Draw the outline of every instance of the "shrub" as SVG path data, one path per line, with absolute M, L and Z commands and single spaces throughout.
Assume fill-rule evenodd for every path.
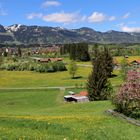
M 19 64 L 17 63 L 10 63 L 6 65 L 5 66 L 6 70 L 11 71 L 17 71 L 19 68 Z
M 33 63 L 29 63 L 28 68 L 29 71 L 35 71 L 35 69 L 36 65 Z
M 50 72 L 63 71 L 67 70 L 64 63 L 62 62 L 56 62 L 44 64 L 35 63 L 31 62 L 13 62 L 11 63 L 5 63 L 0 66 L 0 69 L 4 70 L 13 71 L 22 71 L 26 70 L 30 71 L 34 71 L 42 73 L 46 72 Z
M 64 63 L 62 62 L 56 62 L 54 63 L 57 71 L 66 71 L 67 69 Z
M 57 69 L 56 65 L 52 63 L 48 63 L 46 66 L 46 72 L 53 72 L 57 71 Z
M 46 71 L 44 66 L 41 64 L 37 64 L 35 67 L 35 71 L 38 72 L 42 73 Z
M 19 65 L 18 70 L 21 71 L 28 70 L 29 64 L 28 62 L 24 62 L 17 64 Z
M 67 70 L 64 63 L 62 62 L 54 62 L 52 63 L 51 61 L 50 63 L 44 64 L 38 64 L 33 68 L 31 69 L 33 69 L 37 72 L 43 73 L 44 72 L 50 72 L 63 71 Z
M 6 63 L 1 66 L 0 69 L 5 69 L 9 71 L 21 71 L 28 70 L 29 64 L 28 62 L 20 62 L 22 63 L 17 62 L 13 62 L 11 63 Z
M 127 78 L 126 82 L 122 85 L 120 89 L 118 94 L 113 98 L 113 102 L 116 107 L 116 109 L 117 111 L 125 114 L 126 115 L 136 117 L 140 116 L 140 90 L 139 73 L 136 71 L 128 71 Z

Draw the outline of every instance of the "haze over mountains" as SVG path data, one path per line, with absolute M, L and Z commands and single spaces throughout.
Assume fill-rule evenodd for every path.
M 120 32 L 111 30 L 106 32 L 102 32 L 96 31 L 90 28 L 85 27 L 77 29 L 69 29 L 58 27 L 37 26 L 29 26 L 17 24 L 14 24 L 14 25 L 6 27 L 0 25 L 0 43 L 2 44 L 7 43 L 12 44 L 10 43 L 21 44 L 60 44 L 77 42 L 100 43 L 140 43 L 140 33 L 132 33 Z

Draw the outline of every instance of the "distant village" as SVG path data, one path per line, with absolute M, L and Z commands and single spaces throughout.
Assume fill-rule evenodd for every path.
M 8 44 L 8 47 L 5 45 L 6 46 L 0 45 L 0 53 L 2 56 L 7 55 L 11 56 L 13 55 L 18 56 L 18 50 L 19 48 L 22 49 L 22 56 L 29 56 L 38 55 L 42 55 L 50 53 L 56 53 L 60 51 L 60 46 L 62 45 L 51 45 L 45 46 L 47 45 L 34 45 L 24 46 L 26 45 L 22 46 L 24 45 L 10 46 Z

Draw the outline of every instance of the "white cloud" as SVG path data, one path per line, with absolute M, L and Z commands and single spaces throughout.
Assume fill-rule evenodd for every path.
M 121 30 L 125 32 L 135 32 L 140 33 L 140 27 L 131 27 L 125 26 L 121 26 Z
M 62 4 L 60 2 L 56 1 L 52 1 L 54 0 L 50 1 L 47 1 L 42 4 L 43 7 L 46 8 L 53 6 L 60 6 Z
M 115 16 L 111 16 L 110 18 L 109 16 L 109 21 L 113 21 L 117 19 L 116 18 Z
M 48 15 L 44 15 L 42 19 L 45 21 L 50 22 L 65 23 L 71 23 L 85 20 L 85 16 L 81 16 L 77 13 L 66 13 L 63 12 L 59 13 L 53 13 Z
M 38 18 L 43 20 L 47 22 L 51 22 L 62 23 L 68 24 L 69 23 L 82 22 L 86 20 L 87 18 L 86 16 L 82 16 L 77 12 L 73 13 L 69 13 L 61 12 L 59 13 L 54 13 L 46 15 L 45 15 L 42 13 L 32 13 L 28 15 L 27 14 L 27 19 L 31 19 L 29 20 L 33 19 Z
M 93 23 L 96 22 L 102 22 L 106 20 L 106 15 L 105 15 L 102 13 L 97 12 L 93 12 L 93 14 L 92 15 L 88 17 L 89 22 Z
M 32 13 L 28 15 L 27 14 L 27 19 L 31 19 L 38 18 L 44 20 L 42 21 L 50 22 L 61 23 L 66 24 L 80 22 L 92 22 L 90 23 L 99 22 L 108 21 L 112 21 L 116 20 L 116 17 L 114 16 L 106 16 L 105 14 L 101 13 L 95 12 L 90 16 L 89 17 L 86 15 L 81 15 L 80 12 L 69 13 L 61 12 L 55 12 L 57 13 L 53 13 L 45 15 L 46 14 L 40 13 Z
M 103 13 L 95 12 L 94 11 L 92 15 L 88 17 L 88 22 L 94 23 L 108 21 L 112 21 L 116 20 L 116 17 L 114 16 L 108 16 Z
M 125 19 L 129 18 L 130 14 L 129 12 L 125 14 L 124 14 L 122 18 Z
M 32 13 L 28 15 L 27 18 L 28 19 L 41 18 L 42 18 L 43 14 L 41 13 Z

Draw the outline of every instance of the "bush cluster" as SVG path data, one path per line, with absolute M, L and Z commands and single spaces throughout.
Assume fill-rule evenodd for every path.
M 26 71 L 24 70 L 30 71 L 34 71 L 42 73 L 45 72 L 52 72 L 63 71 L 67 70 L 65 64 L 62 62 L 54 62 L 50 63 L 52 62 L 45 64 L 29 62 L 11 62 L 13 63 L 8 63 L 2 64 L 0 68 L 4 70 L 13 71 Z
M 113 98 L 113 103 L 115 104 L 116 108 L 117 111 L 131 117 L 138 118 L 140 118 L 140 84 L 139 80 L 140 76 L 139 78 L 140 73 L 136 71 L 128 71 L 127 78 L 126 82 L 122 85 L 120 89 L 118 94 Z

